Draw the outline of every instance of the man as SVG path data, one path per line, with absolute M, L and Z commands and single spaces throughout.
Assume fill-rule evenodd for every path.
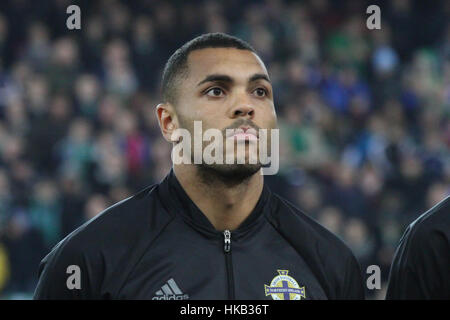
M 419 299 L 423 300 L 434 299 L 450 299 L 450 196 L 448 196 L 410 224 L 401 239 L 392 264 L 390 273 L 386 299 Z
M 137 194 L 110 207 L 61 241 L 43 261 L 40 268 L 40 278 L 35 294 L 36 299 L 72 298 L 77 299 L 151 299 L 160 300 L 183 299 L 364 299 L 364 292 L 359 265 L 350 251 L 339 239 L 285 200 L 270 191 L 264 183 L 261 157 L 255 164 L 248 161 L 255 151 L 249 147 L 262 138 L 259 129 L 277 129 L 271 82 L 264 64 L 249 45 L 241 40 L 224 34 L 204 34 L 187 43 L 174 53 L 167 63 L 163 74 L 162 87 L 163 103 L 157 106 L 156 111 L 163 137 L 173 144 L 174 149 L 182 143 L 195 145 L 195 121 L 201 121 L 203 130 L 218 129 L 225 134 L 224 144 L 231 141 L 233 147 L 219 154 L 237 161 L 238 155 L 233 156 L 235 147 L 245 146 L 245 163 L 177 163 L 161 183 L 147 188 Z M 191 138 L 175 133 L 181 129 L 187 129 Z M 196 158 L 187 151 L 187 160 Z M 201 140 L 202 151 L 208 146 Z

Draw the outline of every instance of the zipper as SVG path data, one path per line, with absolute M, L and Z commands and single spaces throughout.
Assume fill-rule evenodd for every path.
M 228 283 L 228 297 L 231 301 L 235 299 L 234 288 L 234 280 L 232 263 L 231 248 L 231 233 L 228 229 L 223 232 L 224 236 L 224 248 L 226 267 Z
M 223 232 L 224 236 L 224 249 L 225 253 L 229 253 L 231 249 L 231 232 L 228 230 L 226 230 Z

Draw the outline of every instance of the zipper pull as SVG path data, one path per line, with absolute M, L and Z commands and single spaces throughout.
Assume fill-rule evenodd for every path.
M 224 233 L 224 251 L 228 253 L 231 249 L 231 232 L 228 230 L 226 230 L 222 233 Z

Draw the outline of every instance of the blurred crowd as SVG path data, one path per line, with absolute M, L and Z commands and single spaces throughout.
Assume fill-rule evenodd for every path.
M 78 1 L 54 0 L 38 1 L 17 0 L 0 2 L 0 299 L 30 298 L 37 283 L 38 264 L 54 245 L 70 232 L 109 206 L 162 179 L 170 169 L 170 146 L 160 135 L 154 108 L 160 100 L 158 89 L 162 68 L 174 50 L 197 35 L 209 32 L 225 32 L 246 40 L 255 48 L 267 66 L 273 85 L 281 138 L 280 173 L 265 177 L 272 188 L 343 239 L 360 261 L 364 274 L 368 265 L 380 265 L 384 289 L 395 248 L 407 225 L 450 193 L 450 1 L 434 1 L 431 7 L 424 1 L 400 0 L 375 2 L 381 7 L 381 30 L 369 30 L 366 25 L 368 2 L 319 0 L 301 1 L 266 0 L 190 1 Z M 77 3 L 81 10 L 81 30 L 68 30 L 66 7 Z M 384 298 L 383 290 L 367 291 L 368 298 Z

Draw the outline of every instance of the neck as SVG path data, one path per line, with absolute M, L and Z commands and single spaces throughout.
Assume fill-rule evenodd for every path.
M 256 205 L 262 192 L 264 180 L 259 171 L 245 179 L 232 181 L 213 176 L 209 172 L 207 174 L 197 166 L 181 164 L 182 165 L 174 165 L 174 172 L 178 180 L 185 191 L 190 198 L 209 220 L 216 230 L 235 230 L 250 214 Z

